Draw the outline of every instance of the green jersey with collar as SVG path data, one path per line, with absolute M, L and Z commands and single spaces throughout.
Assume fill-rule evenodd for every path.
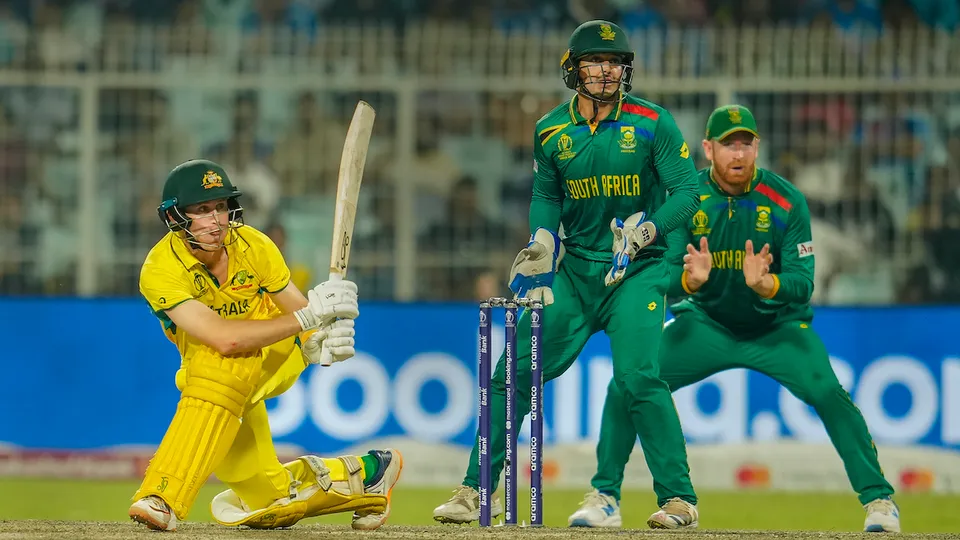
M 809 211 L 803 194 L 789 182 L 775 173 L 758 167 L 754 177 L 744 194 L 733 196 L 726 194 L 712 178 L 710 168 L 699 171 L 700 207 L 685 224 L 670 235 L 668 259 L 671 275 L 670 295 L 691 294 L 688 298 L 673 306 L 672 311 L 678 314 L 691 309 L 699 310 L 738 335 L 767 330 L 772 326 L 787 321 L 811 321 L 813 316 L 810 300 L 813 291 L 814 261 Z M 747 239 L 752 240 L 755 253 L 768 243 L 773 259 L 770 269 L 776 283 L 771 297 L 763 298 L 746 285 L 742 270 Z M 692 295 L 686 285 L 683 261 L 687 244 L 692 244 L 699 249 L 700 238 L 706 236 L 712 257 L 712 267 L 708 281 Z
M 698 206 L 697 173 L 688 148 L 671 114 L 665 109 L 650 102 L 628 95 L 623 96 L 612 113 L 598 124 L 593 124 L 578 113 L 576 94 L 570 101 L 557 107 L 537 122 L 534 144 L 534 183 L 530 211 L 530 233 L 541 227 L 557 232 L 563 227 L 563 242 L 567 252 L 587 260 L 611 261 L 613 240 L 610 224 L 614 218 L 624 219 L 643 210 L 658 230 L 655 243 L 642 250 L 638 258 L 662 259 L 666 250 L 666 234 L 690 219 Z

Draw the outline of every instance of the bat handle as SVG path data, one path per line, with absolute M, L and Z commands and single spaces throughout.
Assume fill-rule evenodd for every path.
M 340 281 L 344 278 L 340 272 L 331 271 L 328 276 L 328 281 Z M 328 367 L 332 365 L 332 358 L 328 357 L 324 357 L 319 364 L 323 367 Z

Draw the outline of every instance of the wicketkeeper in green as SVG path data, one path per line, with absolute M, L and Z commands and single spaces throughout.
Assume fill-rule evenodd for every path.
M 690 295 L 671 308 L 676 317 L 666 325 L 660 350 L 660 375 L 673 391 L 732 368 L 747 368 L 771 377 L 816 411 L 844 464 L 849 479 L 866 511 L 865 532 L 900 532 L 899 510 L 890 498 L 894 491 L 883 475 L 872 439 L 863 417 L 833 372 L 826 348 L 812 327 L 811 301 L 815 260 L 808 207 L 803 194 L 785 179 L 755 165 L 760 142 L 754 116 L 746 107 L 730 105 L 717 108 L 708 119 L 703 149 L 712 166 L 699 172 L 699 210 L 669 237 L 670 296 Z M 629 403 L 618 384 L 610 383 L 603 413 L 600 438 L 597 449 L 598 469 L 586 499 L 569 520 L 571 526 L 620 527 L 619 501 L 624 469 L 638 436 L 631 421 Z
M 659 376 L 657 360 L 663 326 L 668 278 L 664 235 L 689 221 L 699 205 L 696 170 L 688 148 L 671 114 L 661 106 L 627 95 L 631 87 L 633 53 L 621 28 L 607 21 L 589 21 L 574 30 L 561 63 L 565 84 L 577 94 L 538 120 L 534 135 L 534 186 L 529 216 L 531 240 L 517 257 L 511 270 L 510 285 L 516 295 L 544 302 L 542 361 L 546 382 L 560 376 L 571 366 L 590 337 L 601 330 L 609 336 L 613 354 L 614 376 L 633 432 L 642 434 L 644 454 L 652 474 L 660 508 L 647 522 L 654 528 L 675 528 L 697 523 L 696 496 L 690 480 L 684 438 L 670 390 Z M 449 500 L 434 510 L 435 520 L 463 524 L 479 519 L 478 450 L 475 442 L 463 483 Z M 492 477 L 499 480 L 504 458 L 504 364 L 502 355 L 491 384 L 491 439 L 487 442 L 492 458 Z M 530 333 L 528 321 L 518 321 L 516 420 L 521 421 L 530 411 Z M 494 496 L 491 515 L 502 514 L 502 503 Z

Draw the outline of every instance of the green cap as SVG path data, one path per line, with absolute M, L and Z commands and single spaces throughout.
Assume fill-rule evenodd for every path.
M 731 104 L 719 107 L 713 111 L 707 121 L 706 128 L 706 139 L 711 140 L 721 140 L 734 132 L 745 131 L 750 133 L 759 138 L 756 122 L 754 117 L 751 111 L 742 105 Z
M 187 206 L 218 199 L 230 199 L 240 196 L 241 192 L 233 186 L 227 174 L 221 166 L 211 161 L 202 159 L 188 161 L 177 166 L 167 176 L 162 193 L 162 205 L 168 207 L 176 206 L 182 209 Z
M 629 46 L 625 32 L 616 24 L 602 20 L 594 20 L 583 23 L 571 34 L 568 45 L 570 57 L 575 60 L 585 55 L 599 53 L 609 53 L 623 55 L 627 63 L 633 62 L 634 52 Z

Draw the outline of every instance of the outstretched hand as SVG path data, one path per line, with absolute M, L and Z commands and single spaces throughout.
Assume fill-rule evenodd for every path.
M 745 254 L 743 264 L 743 272 L 746 284 L 749 288 L 756 288 L 762 283 L 765 276 L 769 274 L 770 265 L 773 260 L 773 256 L 769 253 L 770 249 L 769 244 L 765 244 L 759 252 L 755 253 L 753 244 L 751 240 L 747 240 L 745 246 Z
M 699 250 L 692 244 L 687 244 L 687 253 L 683 258 L 684 263 L 683 268 L 686 273 L 686 284 L 689 289 L 693 291 L 697 290 L 703 286 L 708 280 L 712 265 L 712 255 L 709 250 L 708 241 L 706 236 L 700 238 L 699 246 Z

